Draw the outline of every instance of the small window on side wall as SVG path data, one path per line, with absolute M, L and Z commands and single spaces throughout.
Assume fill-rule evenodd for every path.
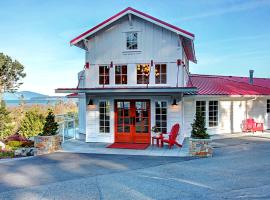
M 109 67 L 107 66 L 99 66 L 99 84 L 102 85 L 108 85 L 109 83 Z
M 138 33 L 136 32 L 130 32 L 126 33 L 126 49 L 129 50 L 137 50 L 138 48 Z
M 267 102 L 267 113 L 270 113 L 270 99 L 268 99 Z
M 218 101 L 209 101 L 209 104 L 208 109 L 209 107 L 208 114 L 208 119 L 209 127 L 214 127 L 218 126 L 218 109 L 219 111 L 218 105 Z

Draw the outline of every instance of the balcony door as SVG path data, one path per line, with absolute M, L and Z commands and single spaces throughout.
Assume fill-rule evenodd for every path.
M 115 100 L 115 142 L 130 143 L 150 143 L 150 100 Z

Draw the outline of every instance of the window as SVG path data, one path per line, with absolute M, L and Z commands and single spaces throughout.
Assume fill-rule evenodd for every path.
M 138 49 L 138 33 L 136 32 L 130 32 L 126 33 L 126 46 L 127 50 L 134 50 Z
M 109 84 L 109 72 L 110 70 L 108 66 L 99 66 L 99 84 L 101 85 L 105 85 Z
M 99 115 L 100 113 L 99 120 L 99 129 L 100 133 L 110 133 L 110 106 L 108 101 L 100 101 L 99 104 Z
M 209 127 L 213 127 L 218 126 L 218 101 L 209 101 L 209 114 L 208 112 L 209 116 L 208 117 Z
M 167 133 L 167 102 L 163 101 L 157 101 L 155 104 L 155 118 L 156 126 L 160 132 L 165 133 Z
M 167 78 L 166 71 L 166 64 L 159 64 L 155 65 L 155 83 L 158 84 L 165 84 L 167 83 L 166 76 Z
M 270 113 L 270 99 L 268 99 L 267 102 L 267 113 Z
M 199 112 L 201 113 L 203 117 L 205 122 L 206 122 L 206 101 L 196 101 L 196 113 L 200 113 Z
M 146 64 L 140 64 L 138 65 L 137 66 L 137 84 L 149 84 L 150 67 L 150 65 Z
M 125 65 L 121 66 L 116 66 L 115 69 L 115 84 L 127 84 L 127 66 Z

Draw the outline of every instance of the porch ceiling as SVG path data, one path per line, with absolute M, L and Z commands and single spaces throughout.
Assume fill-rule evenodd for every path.
M 154 87 L 134 87 L 132 88 L 59 88 L 54 91 L 57 93 L 86 93 L 92 95 L 143 95 L 141 96 L 150 95 L 166 96 L 171 95 L 178 95 L 182 93 L 185 94 L 196 94 L 198 88 L 194 87 Z

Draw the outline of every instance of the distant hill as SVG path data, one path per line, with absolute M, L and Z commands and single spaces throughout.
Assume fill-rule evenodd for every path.
M 50 96 L 34 92 L 28 91 L 19 91 L 21 92 L 10 93 L 6 92 L 5 94 L 4 92 L 3 99 L 6 100 L 19 100 L 22 96 L 24 100 L 36 99 L 37 98 L 41 99 L 42 98 L 46 98 Z

